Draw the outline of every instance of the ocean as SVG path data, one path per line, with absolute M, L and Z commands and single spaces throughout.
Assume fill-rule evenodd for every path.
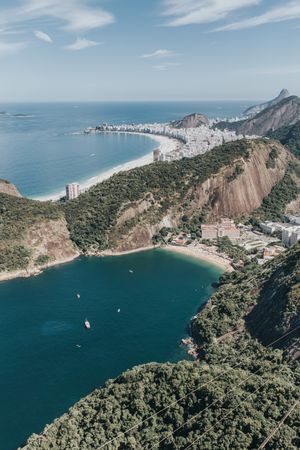
M 217 281 L 221 273 L 220 269 L 187 257 L 160 250 L 146 252 L 112 258 L 81 258 L 71 263 L 49 269 L 37 277 L 0 283 L 0 399 L 0 450 L 16 450 L 33 432 L 40 432 L 44 426 L 63 413 L 78 400 L 109 379 L 138 364 L 152 362 L 174 362 L 187 357 L 185 350 L 179 345 L 181 338 L 185 336 L 190 319 L 207 300 L 212 292 L 212 283 Z M 63 190 L 65 183 L 72 181 L 83 181 L 119 165 L 147 154 L 158 145 L 152 140 L 144 136 L 91 135 L 87 136 L 72 134 L 100 123 L 128 123 L 167 122 L 193 112 L 202 112 L 210 117 L 229 117 L 240 115 L 248 105 L 244 102 L 163 102 L 157 103 L 23 104 L 0 105 L 0 177 L 12 181 L 24 196 L 37 197 Z M 85 331 L 84 322 L 86 318 L 91 322 L 91 332 Z
M 65 184 L 74 181 L 81 183 L 119 165 L 146 155 L 157 147 L 157 143 L 148 137 L 129 135 L 86 135 L 74 134 L 82 131 L 87 127 L 105 123 L 113 124 L 167 122 L 178 119 L 191 112 L 201 112 L 210 117 L 231 117 L 240 115 L 249 105 L 245 102 L 226 102 L 163 102 L 109 103 L 13 104 L 0 104 L 0 177 L 8 180 L 15 184 L 23 196 L 34 198 L 55 194 L 64 190 Z
M 40 432 L 46 424 L 63 413 L 78 400 L 109 379 L 138 364 L 152 362 L 174 362 L 187 357 L 185 350 L 180 346 L 180 339 L 187 335 L 187 327 L 191 318 L 212 293 L 212 283 L 218 280 L 221 273 L 220 269 L 187 257 L 162 250 L 155 250 L 118 257 L 92 258 L 81 258 L 69 264 L 49 269 L 37 277 L 0 283 L 0 395 L 1 399 L 0 414 L 0 450 L 14 450 L 34 432 Z M 86 318 L 90 321 L 92 330 L 88 331 L 83 327 Z

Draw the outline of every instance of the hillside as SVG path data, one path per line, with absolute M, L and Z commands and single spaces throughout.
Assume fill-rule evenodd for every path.
M 248 141 L 242 140 L 219 147 L 203 156 L 166 163 L 159 163 L 115 175 L 110 179 L 94 187 L 74 201 L 67 204 L 65 211 L 71 238 L 82 251 L 91 254 L 108 249 L 119 251 L 130 250 L 152 244 L 152 237 L 163 227 L 175 227 L 182 223 L 182 217 L 186 221 L 200 222 L 205 211 L 205 220 L 214 220 L 223 216 L 238 217 L 243 214 L 248 214 L 260 207 L 263 201 L 272 191 L 275 186 L 284 178 L 289 166 L 290 155 L 279 143 L 263 140 Z
M 300 119 L 296 124 L 289 126 L 282 127 L 275 131 L 271 131 L 268 135 L 270 138 L 279 140 L 283 145 L 287 148 L 298 158 L 300 158 Z
M 184 117 L 185 118 L 175 121 L 171 122 L 171 126 L 175 128 L 196 128 L 202 125 L 208 125 L 209 121 L 207 117 L 202 114 L 197 113 L 193 113 Z
M 284 99 L 290 97 L 291 95 L 287 89 L 282 89 L 280 93 L 277 97 L 270 101 L 257 105 L 253 106 L 249 108 L 244 112 L 244 116 L 251 117 L 252 117 L 266 109 L 276 105 L 277 104 Z
M 28 276 L 39 272 L 40 268 L 46 267 L 52 264 L 66 261 L 74 258 L 78 254 L 70 240 L 63 212 L 59 207 L 49 202 L 39 202 L 22 198 L 13 197 L 6 194 L 0 194 L 0 280 L 10 278 L 17 276 Z
M 60 206 L 50 203 L 43 203 L 3 194 L 0 194 L 0 209 L 2 213 L 0 217 L 0 280 L 19 276 L 26 276 L 37 273 L 42 268 L 72 259 L 80 254 L 98 254 L 104 251 L 120 252 L 152 245 L 152 239 L 165 227 L 180 227 L 184 224 L 192 230 L 198 231 L 203 221 L 214 221 L 222 216 L 238 217 L 255 213 L 255 219 L 280 217 L 285 211 L 286 205 L 296 199 L 299 191 L 296 184 L 299 180 L 290 163 L 292 157 L 278 142 L 267 140 L 242 140 L 219 147 L 203 156 L 166 163 L 158 163 L 117 174 L 104 182 L 95 186 L 75 200 Z
M 0 179 L 0 193 L 2 193 L 7 194 L 12 196 L 21 197 L 21 195 L 13 184 L 6 180 Z
M 51 448 L 58 450 L 104 448 L 110 450 L 145 449 L 203 449 L 207 450 L 224 449 L 248 450 L 257 449 L 278 425 L 281 419 L 295 406 L 300 394 L 300 365 L 289 358 L 299 356 L 295 350 L 300 340 L 300 328 L 283 339 L 280 338 L 300 324 L 299 270 L 300 244 L 287 253 L 263 268 L 249 267 L 243 271 L 224 277 L 222 286 L 212 297 L 209 303 L 192 323 L 192 333 L 201 353 L 201 360 L 194 363 L 185 361 L 175 364 L 150 364 L 138 367 L 121 375 L 79 402 L 66 414 L 45 429 L 41 436 L 33 435 L 23 450 L 45 450 Z M 294 409 L 278 432 L 270 440 L 266 448 L 280 450 L 296 450 L 300 444 L 299 432 L 300 407 Z M 276 344 L 269 346 L 276 339 L 280 339 Z
M 235 131 L 239 134 L 250 136 L 254 135 L 259 136 L 265 136 L 270 132 L 286 126 L 290 126 L 297 123 L 300 119 L 300 98 L 296 96 L 292 96 L 283 100 L 277 104 L 264 110 L 252 118 L 236 122 L 221 122 L 216 126 L 221 129 L 227 129 Z

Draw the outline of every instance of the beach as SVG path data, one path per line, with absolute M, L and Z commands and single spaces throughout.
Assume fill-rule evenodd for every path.
M 232 272 L 234 270 L 232 266 L 229 258 L 222 254 L 218 254 L 209 247 L 202 244 L 192 244 L 188 246 L 182 247 L 173 245 L 169 245 L 163 248 L 167 249 L 166 250 L 182 254 L 191 257 L 199 259 L 206 262 L 217 266 L 223 269 L 228 272 Z
M 107 250 L 100 253 L 100 256 L 120 256 L 142 252 L 152 250 L 158 248 L 180 254 L 200 260 L 216 266 L 228 272 L 232 272 L 234 270 L 232 266 L 232 261 L 226 255 L 217 253 L 213 248 L 199 243 L 194 243 L 188 246 L 183 246 L 167 245 L 163 246 L 159 245 L 153 245 L 132 250 L 121 252 L 115 252 L 111 250 Z
M 120 172 L 124 171 L 128 171 L 135 168 L 144 166 L 153 163 L 153 152 L 151 152 L 142 157 L 125 163 L 114 167 L 108 170 L 90 178 L 84 181 L 79 182 L 80 186 L 80 190 L 84 192 L 94 185 L 100 183 L 109 178 L 113 175 Z M 144 133 L 128 133 L 131 134 L 137 134 L 145 136 L 155 141 L 159 144 L 158 147 L 162 153 L 170 153 L 178 147 L 179 142 L 178 140 L 169 138 L 165 136 L 152 135 Z M 65 195 L 65 191 L 60 191 L 52 194 L 35 197 L 33 197 L 34 200 L 45 201 L 57 201 Z M 74 182 L 78 182 L 75 179 Z

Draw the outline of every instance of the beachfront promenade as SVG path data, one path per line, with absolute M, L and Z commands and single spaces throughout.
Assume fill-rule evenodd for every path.
M 177 145 L 169 152 L 161 152 L 160 160 L 169 161 L 180 159 L 184 157 L 192 157 L 203 154 L 217 146 L 229 142 L 244 138 L 234 132 L 226 130 L 224 131 L 214 128 L 212 122 L 209 126 L 203 125 L 196 128 L 175 128 L 170 124 L 135 124 L 109 125 L 105 124 L 92 128 L 85 129 L 85 133 L 102 133 L 106 132 L 125 133 L 145 134 L 149 135 L 166 137 L 177 141 Z

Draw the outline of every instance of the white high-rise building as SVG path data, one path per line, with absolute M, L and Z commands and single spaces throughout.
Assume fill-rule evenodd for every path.
M 77 183 L 71 183 L 66 185 L 66 199 L 68 200 L 72 200 L 78 197 L 80 193 L 79 184 Z

